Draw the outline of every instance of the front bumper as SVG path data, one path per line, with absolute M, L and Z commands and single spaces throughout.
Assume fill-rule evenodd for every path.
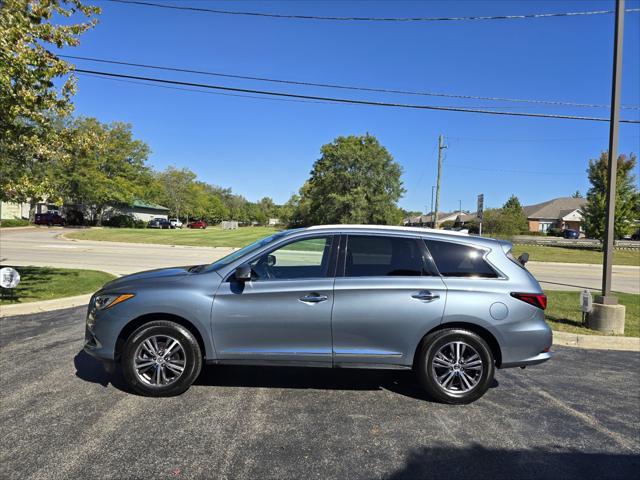
M 102 362 L 111 363 L 115 362 L 116 343 L 121 326 L 119 319 L 115 318 L 109 310 L 105 310 L 99 311 L 95 309 L 92 297 L 88 307 L 86 319 L 84 347 L 84 351 L 88 354 Z

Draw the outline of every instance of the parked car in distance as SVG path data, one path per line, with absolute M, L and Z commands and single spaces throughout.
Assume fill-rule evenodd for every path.
M 65 226 L 66 222 L 65 218 L 60 215 L 58 211 L 51 211 L 46 213 L 36 214 L 35 216 L 34 223 L 37 225 L 42 225 L 55 226 L 53 225 Z
M 148 222 L 147 227 L 150 228 L 163 229 L 167 229 L 171 228 L 170 221 L 164 218 L 154 218 Z
M 180 220 L 176 218 L 171 218 L 173 219 L 169 219 L 170 227 L 170 228 L 175 229 L 181 229 L 183 225 L 183 224 Z
M 563 232 L 563 238 L 568 239 L 579 239 L 580 237 L 580 232 L 576 230 L 570 229 L 565 229 Z
M 207 228 L 208 224 L 203 220 L 199 220 L 192 222 L 187 225 L 188 228 L 205 229 Z
M 493 382 L 495 368 L 523 367 L 544 362 L 551 358 L 552 333 L 545 320 L 546 298 L 534 276 L 525 268 L 526 254 L 517 259 L 511 254 L 511 244 L 501 240 L 408 227 L 334 225 L 282 231 L 258 241 L 208 265 L 159 269 L 122 277 L 108 283 L 89 300 L 84 350 L 105 363 L 111 372 L 115 361 L 120 363 L 127 383 L 139 394 L 158 397 L 182 394 L 198 376 L 203 364 L 279 365 L 414 370 L 421 385 L 436 400 L 449 403 L 469 403 L 481 397 Z

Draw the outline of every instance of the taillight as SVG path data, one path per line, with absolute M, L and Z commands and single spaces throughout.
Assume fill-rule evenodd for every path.
M 511 296 L 527 303 L 543 310 L 545 310 L 547 306 L 547 299 L 546 295 L 542 294 L 522 293 L 516 292 L 512 292 Z

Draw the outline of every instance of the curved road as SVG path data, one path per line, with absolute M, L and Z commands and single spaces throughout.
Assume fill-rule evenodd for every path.
M 68 229 L 46 228 L 7 229 L 0 230 L 0 263 L 5 265 L 24 266 L 29 265 L 102 270 L 119 275 L 156 268 L 180 265 L 189 265 L 209 263 L 233 251 L 229 248 L 196 247 L 73 240 L 68 240 L 60 236 Z M 544 288 L 555 290 L 578 290 L 586 288 L 596 291 L 601 288 L 601 267 L 596 265 L 561 263 L 530 262 L 527 267 L 541 283 Z M 640 267 L 622 266 L 613 266 L 613 289 L 620 292 L 633 293 L 640 293 Z

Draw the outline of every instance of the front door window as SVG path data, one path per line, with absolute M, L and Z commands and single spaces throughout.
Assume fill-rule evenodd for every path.
M 302 239 L 289 243 L 282 247 L 261 256 L 250 263 L 252 270 L 252 281 L 301 279 L 306 278 L 322 278 L 328 275 L 332 236 L 327 236 Z

